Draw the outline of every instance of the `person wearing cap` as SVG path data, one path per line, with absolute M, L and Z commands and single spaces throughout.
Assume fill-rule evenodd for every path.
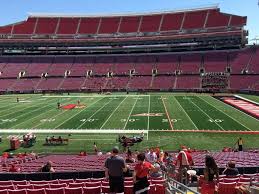
M 119 151 L 118 147 L 114 147 L 112 150 L 111 156 L 105 160 L 105 175 L 107 179 L 109 179 L 110 192 L 113 193 L 123 193 L 124 191 L 124 175 L 123 173 L 127 171 L 127 168 L 124 160 L 122 157 L 118 156 Z

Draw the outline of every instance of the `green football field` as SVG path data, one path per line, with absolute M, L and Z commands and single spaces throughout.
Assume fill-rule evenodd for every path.
M 116 138 L 117 134 L 109 134 L 109 130 L 136 130 L 136 134 L 144 130 L 149 130 L 149 139 L 136 146 L 139 149 L 146 147 L 157 146 L 163 147 L 166 149 L 178 149 L 179 145 L 184 144 L 198 148 L 219 149 L 225 146 L 232 146 L 236 138 L 241 135 L 237 133 L 229 134 L 221 133 L 225 131 L 259 131 L 259 120 L 248 115 L 216 99 L 209 95 L 185 94 L 154 93 L 143 95 L 118 93 L 110 95 L 89 94 L 51 95 L 6 95 L 0 96 L 0 132 L 4 140 L 0 147 L 0 152 L 8 148 L 7 137 L 11 134 L 23 135 L 19 130 L 51 130 L 51 133 L 43 134 L 37 134 L 38 142 L 32 149 L 44 152 L 76 152 L 82 149 L 91 150 L 93 142 L 97 142 L 103 149 L 107 149 L 116 144 Z M 47 147 L 42 146 L 47 135 L 57 134 L 62 130 L 72 134 L 71 141 L 68 146 L 63 146 Z M 247 145 L 250 147 L 259 147 L 258 135 L 241 134 L 247 139 Z M 62 105 L 77 104 L 78 99 L 83 107 L 70 110 L 57 109 L 57 104 L 59 101 Z M 243 97 L 259 103 L 259 97 L 255 96 L 243 95 Z M 86 134 L 90 130 L 96 130 L 96 134 Z M 73 134 L 77 129 L 83 132 L 80 134 Z M 217 131 L 210 134 L 202 131 Z M 107 134 L 98 134 L 101 130 L 103 133 L 105 129 Z M 15 102 L 18 96 L 20 102 Z M 187 130 L 192 132 L 182 132 Z

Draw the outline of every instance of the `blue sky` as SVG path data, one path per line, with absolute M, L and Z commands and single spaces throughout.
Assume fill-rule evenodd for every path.
M 249 30 L 249 38 L 250 40 L 259 35 L 259 13 L 258 0 L 189 0 L 1 0 L 0 9 L 0 25 L 8 24 L 24 20 L 27 18 L 29 12 L 38 13 L 69 13 L 86 14 L 84 15 L 93 14 L 129 13 L 153 12 L 155 11 L 170 10 L 199 7 L 218 4 L 222 12 L 232 13 L 237 15 L 248 16 L 248 24 L 246 28 Z

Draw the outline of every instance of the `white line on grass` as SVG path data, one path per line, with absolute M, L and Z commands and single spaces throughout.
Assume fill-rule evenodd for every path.
M 172 97 L 176 99 L 175 100 L 180 107 L 189 119 L 196 129 L 199 130 L 198 128 L 190 117 L 182 106 L 174 96 Z
M 84 125 L 88 119 L 90 119 L 101 110 L 113 100 L 110 100 L 106 103 L 96 111 L 88 118 L 87 117 L 86 121 L 82 122 L 83 123 L 76 128 L 77 129 L 78 129 Z
M 163 97 L 161 95 L 161 99 L 163 103 L 164 109 L 166 113 L 168 120 L 168 121 L 170 125 L 171 130 L 175 129 L 173 127 L 173 125 L 171 119 L 168 112 L 165 104 L 164 101 Z
M 257 105 L 259 105 L 259 103 L 256 102 L 252 100 L 246 98 L 238 95 L 234 95 L 234 96 L 244 100 L 247 101 L 248 101 Z
M 123 128 L 124 131 L 126 127 L 130 117 L 136 104 L 138 100 L 138 97 L 137 97 L 135 102 L 134 105 L 133 105 L 128 117 L 126 122 Z
M 22 111 L 26 109 L 30 108 L 37 105 L 38 106 L 42 104 L 45 104 L 45 102 L 41 102 L 43 103 L 35 104 L 31 105 L 30 107 L 26 106 L 24 107 L 26 108 L 20 109 L 16 107 L 18 106 L 13 107 L 8 110 L 10 110 L 14 108 L 17 108 L 18 110 L 13 111 L 7 114 L 1 115 L 0 118 L 5 117 L 11 114 L 14 114 L 20 111 Z M 31 111 L 29 111 L 26 113 L 24 114 L 30 113 L 31 112 L 35 111 L 35 109 Z M 17 118 L 23 115 L 25 115 L 23 114 L 21 114 L 21 115 L 17 117 Z M 24 104 L 22 105 L 26 105 L 28 104 Z M 41 106 L 40 108 L 42 108 Z
M 193 104 L 199 109 L 206 115 L 208 115 L 206 116 L 213 120 L 215 119 L 213 119 L 204 111 L 197 105 L 193 102 L 190 100 L 189 101 Z M 218 123 L 214 122 L 215 124 L 219 126 L 223 131 L 225 129 L 221 127 Z
M 32 119 L 34 119 L 42 115 L 43 114 L 47 113 L 43 111 L 37 115 L 34 116 L 28 119 L 23 119 L 25 120 L 13 126 L 10 127 L 14 128 L 16 126 L 26 122 Z M 46 106 L 43 107 L 53 106 L 54 103 L 50 103 L 52 104 L 49 104 Z M 53 108 L 49 110 L 48 111 L 48 112 L 52 110 L 53 110 Z
M 103 128 L 108 121 L 116 111 L 120 106 L 126 99 L 128 97 L 125 97 L 119 104 L 116 108 L 115 110 L 114 108 L 114 110 L 111 114 L 106 120 L 100 128 L 101 130 Z
M 150 94 L 149 96 L 149 100 L 148 113 L 148 117 L 147 130 L 149 130 L 150 124 L 150 116 L 149 118 L 150 110 Z
M 212 106 L 216 109 L 221 112 L 225 115 L 238 123 L 247 129 L 251 131 L 253 131 L 249 128 L 248 128 L 237 120 L 224 112 L 219 109 L 211 104 L 211 103 L 208 102 L 198 96 L 198 98 L 199 98 L 208 104 Z
M 79 114 L 84 111 L 88 109 L 87 108 L 88 108 L 95 104 L 103 99 L 103 98 L 100 99 L 95 101 L 91 103 L 91 104 L 87 106 L 86 109 L 83 109 L 81 110 L 77 113 L 71 117 L 67 119 L 55 127 L 54 129 L 56 129 L 60 126 L 67 122 L 68 121 L 72 119 Z
M 151 96 L 149 95 L 134 95 L 128 94 L 130 95 L 124 94 L 126 95 L 121 94 L 123 95 L 100 95 L 84 96 L 69 96 L 71 95 L 65 96 L 41 96 L 45 98 L 47 97 L 48 98 L 68 98 L 72 97 L 83 98 L 103 97 L 121 97 L 130 96 L 135 97 L 144 96 L 142 97 L 147 96 Z

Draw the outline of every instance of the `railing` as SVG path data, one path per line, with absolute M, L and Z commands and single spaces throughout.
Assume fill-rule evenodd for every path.
M 169 178 L 168 181 L 168 192 L 171 194 L 177 194 L 175 193 L 179 194 L 177 193 L 184 194 L 188 194 L 186 193 L 190 194 L 192 193 L 193 194 L 200 194 L 199 192 L 195 191 L 194 190 L 179 182 L 171 178 Z

